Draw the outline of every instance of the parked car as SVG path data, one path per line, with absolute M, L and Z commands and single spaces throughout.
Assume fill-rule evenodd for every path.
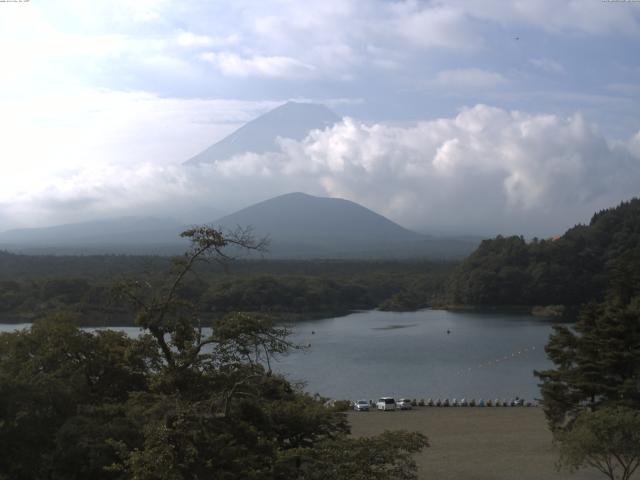
M 401 398 L 397 403 L 397 407 L 401 410 L 408 410 L 412 408 L 412 404 L 410 399 Z
M 389 411 L 397 410 L 396 409 L 396 403 L 393 397 L 381 397 L 378 401 L 376 405 L 378 410 Z
M 369 402 L 366 400 L 355 400 L 354 403 L 353 407 L 355 411 L 369 411 L 370 407 Z

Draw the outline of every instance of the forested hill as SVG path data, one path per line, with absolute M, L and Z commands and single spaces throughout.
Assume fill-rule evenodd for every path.
M 558 238 L 545 240 L 533 239 L 530 243 L 517 236 L 507 237 L 499 236 L 491 240 L 485 240 L 456 270 L 451 280 L 449 289 L 451 301 L 456 304 L 484 306 L 519 305 L 579 305 L 592 300 L 599 301 L 614 287 L 617 293 L 629 297 L 640 293 L 640 199 L 635 198 L 614 208 L 601 211 L 595 214 L 588 225 L 577 225 Z

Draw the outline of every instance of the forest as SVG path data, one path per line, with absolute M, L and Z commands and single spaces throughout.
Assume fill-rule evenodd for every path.
M 458 266 L 452 275 L 448 288 L 448 299 L 454 304 L 485 306 L 514 305 L 561 305 L 569 307 L 577 307 L 588 302 L 602 301 L 610 288 L 633 290 L 638 288 L 640 277 L 640 199 L 633 199 L 614 208 L 601 211 L 595 214 L 588 225 L 577 225 L 560 237 L 548 239 L 533 239 L 528 242 L 521 236 L 499 237 L 483 241 L 477 250 Z
M 258 312 L 289 319 L 347 314 L 353 310 L 379 308 L 383 310 L 402 311 L 431 307 L 471 306 L 478 308 L 516 306 L 530 308 L 539 305 L 563 305 L 566 315 L 574 315 L 583 303 L 603 300 L 609 287 L 635 290 L 640 278 L 640 200 L 634 199 L 616 207 L 596 213 L 588 225 L 577 225 L 557 238 L 525 240 L 522 236 L 498 237 L 482 242 L 476 251 L 461 263 L 423 260 L 372 261 L 352 260 L 237 260 L 231 270 L 203 262 L 194 267 L 195 275 L 180 285 L 182 295 L 197 305 L 201 314 L 214 317 L 233 311 Z M 0 252 L 0 322 L 31 322 L 53 311 L 62 310 L 78 314 L 84 324 L 116 325 L 131 324 L 124 304 L 114 290 L 117 285 L 143 276 L 152 284 L 160 282 L 171 261 L 169 257 L 112 255 L 78 256 L 31 256 Z
M 353 310 L 379 308 L 390 310 L 413 310 L 444 302 L 447 279 L 455 266 L 453 262 L 411 261 L 378 261 L 316 260 L 310 261 L 260 260 L 240 260 L 234 262 L 232 268 L 225 269 L 216 264 L 203 262 L 194 267 L 194 274 L 180 286 L 182 295 L 195 303 L 203 315 L 215 316 L 232 311 L 259 312 L 287 318 L 304 318 L 345 314 Z M 143 277 L 153 284 L 161 282 L 172 260 L 166 257 L 113 255 L 87 256 L 31 256 L 0 252 L 0 322 L 28 322 L 38 319 L 52 311 L 62 310 L 78 314 L 85 325 L 131 325 L 126 307 L 114 290 L 118 284 Z

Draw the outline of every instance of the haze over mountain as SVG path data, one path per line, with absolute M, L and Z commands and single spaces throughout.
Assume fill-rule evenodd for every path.
M 268 235 L 271 241 L 269 256 L 277 258 L 364 257 L 406 258 L 416 256 L 438 258 L 461 257 L 471 252 L 477 244 L 477 240 L 450 238 L 442 239 L 413 232 L 358 204 L 345 199 L 317 197 L 297 192 L 279 196 L 253 205 L 218 220 L 215 224 L 228 228 L 251 225 L 257 237 Z
M 178 236 L 184 229 L 184 225 L 176 220 L 168 218 L 140 217 L 123 217 L 118 218 L 77 223 L 41 228 L 18 229 L 0 232 L 0 248 L 24 253 L 83 254 L 120 253 L 153 254 L 175 253 L 188 244 Z
M 288 102 L 247 123 L 234 132 L 185 162 L 188 165 L 195 165 L 203 163 L 213 163 L 238 155 L 250 152 L 260 154 L 278 151 L 277 138 L 287 138 L 299 141 L 304 139 L 311 130 L 318 129 L 323 129 L 341 120 L 336 114 L 323 105 L 308 103 Z
M 266 258 L 407 258 L 412 257 L 435 258 L 460 258 L 471 252 L 479 242 L 477 238 L 437 238 L 413 232 L 358 204 L 344 199 L 316 197 L 301 193 L 289 193 L 255 204 L 211 223 L 228 229 L 251 226 L 257 237 L 268 236 L 272 240 Z M 188 244 L 178 234 L 189 226 L 176 220 L 146 217 L 128 217 L 115 219 L 63 225 L 53 227 L 13 230 L 0 233 L 0 248 L 22 253 L 87 254 L 115 253 L 152 254 L 180 254 Z

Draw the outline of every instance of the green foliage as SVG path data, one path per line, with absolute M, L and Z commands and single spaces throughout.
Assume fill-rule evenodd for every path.
M 410 455 L 428 445 L 420 434 L 391 433 L 369 439 L 349 439 L 346 415 L 325 407 L 321 399 L 305 394 L 271 371 L 271 361 L 297 347 L 288 340 L 288 330 L 273 324 L 269 318 L 232 312 L 213 322 L 207 334 L 195 300 L 199 286 L 191 280 L 197 264 L 212 254 L 215 261 L 227 260 L 222 247 L 229 245 L 251 249 L 260 248 L 244 231 L 227 236 L 205 227 L 184 232 L 192 241 L 192 248 L 174 263 L 167 277 L 140 282 L 130 281 L 120 283 L 116 291 L 133 306 L 142 334 L 136 339 L 114 331 L 83 332 L 76 326 L 82 319 L 72 315 L 56 316 L 34 323 L 31 329 L 0 335 L 0 476 L 14 480 L 119 479 L 180 480 L 205 478 L 228 479 L 364 478 L 360 472 L 371 472 L 367 478 L 415 479 L 415 468 Z M 52 295 L 68 295 L 66 282 L 53 284 Z M 316 476 L 322 470 L 337 472 L 338 477 Z M 5 292 L 16 292 L 20 288 L 8 283 Z
M 296 318 L 338 315 L 361 309 L 380 307 L 385 310 L 413 310 L 443 302 L 447 279 L 453 267 L 451 263 L 414 262 L 316 261 L 246 261 L 237 263 L 231 272 L 205 262 L 198 262 L 191 268 L 197 275 L 188 276 L 179 283 L 177 295 L 195 305 L 199 316 L 213 317 L 232 311 L 249 311 Z M 168 259 L 160 257 L 92 256 L 82 257 L 33 257 L 0 252 L 0 322 L 27 322 L 46 316 L 50 311 L 63 310 L 77 313 L 83 325 L 129 325 L 133 323 L 125 302 L 115 296 L 112 287 L 114 283 L 133 285 L 142 276 L 151 290 L 166 287 L 165 271 L 170 267 Z M 1 268 L 4 259 L 6 269 Z
M 560 454 L 560 465 L 574 471 L 585 466 L 596 468 L 611 480 L 628 480 L 640 464 L 640 411 L 623 407 L 612 408 L 607 407 L 593 411 L 584 411 L 576 419 L 571 429 L 564 431 L 556 436 Z
M 375 302 L 362 286 L 338 282 L 334 280 L 323 278 L 281 276 L 283 277 L 263 276 L 249 278 L 216 283 L 209 288 L 202 301 L 205 310 L 212 311 L 216 310 L 229 311 L 233 310 L 279 312 L 319 312 L 323 311 L 338 312 L 353 309 L 365 309 L 375 307 Z
M 622 292 L 620 278 L 628 279 L 635 276 L 630 283 L 625 284 L 627 298 L 640 293 L 640 219 L 640 199 L 634 199 L 609 210 L 605 210 L 594 215 L 588 226 L 579 225 L 567 231 L 562 237 L 546 240 L 535 239 L 528 243 L 521 237 L 501 237 L 483 241 L 477 250 L 460 265 L 452 277 L 449 290 L 449 298 L 452 303 L 483 306 L 504 305 L 565 305 L 576 306 L 591 301 L 602 301 L 611 286 Z
M 88 442 L 100 442 L 100 436 L 109 437 L 109 430 L 121 430 L 124 437 L 136 435 L 129 427 L 103 419 L 113 413 L 113 406 L 126 399 L 130 391 L 146 388 L 149 365 L 153 364 L 155 357 L 145 339 L 135 341 L 118 332 L 103 332 L 91 334 L 78 330 L 72 322 L 62 317 L 54 317 L 37 323 L 30 330 L 0 334 L 0 448 L 4 449 L 0 461 L 0 470 L 8 473 L 14 479 L 59 478 L 87 478 L 80 472 L 94 472 L 96 458 L 102 459 L 98 471 L 105 462 L 115 460 L 114 451 L 103 445 L 93 449 L 87 447 Z M 83 466 L 74 476 L 63 473 L 70 465 L 69 448 L 72 444 L 77 455 L 72 464 Z M 97 474 L 93 478 L 114 478 Z M 94 412 L 87 423 L 90 411 Z
M 333 404 L 332 406 L 335 411 L 340 412 L 345 412 L 351 409 L 352 406 L 351 401 L 347 400 L 336 400 Z
M 345 480 L 408 480 L 416 478 L 417 468 L 411 455 L 429 446 L 427 438 L 422 434 L 414 432 L 397 431 L 393 432 L 387 431 L 376 437 L 364 437 L 355 439 L 342 437 L 322 442 L 313 449 L 303 452 L 294 452 L 302 457 L 300 470 L 297 478 L 304 480 L 322 480 L 326 479 Z
M 583 310 L 575 327 L 555 326 L 545 351 L 556 366 L 552 369 L 535 373 L 542 380 L 541 389 L 544 410 L 551 427 L 556 430 L 571 422 L 581 411 L 605 405 L 619 405 L 640 409 L 640 314 L 640 297 L 625 305 L 613 295 L 610 300 L 600 305 L 590 305 Z

